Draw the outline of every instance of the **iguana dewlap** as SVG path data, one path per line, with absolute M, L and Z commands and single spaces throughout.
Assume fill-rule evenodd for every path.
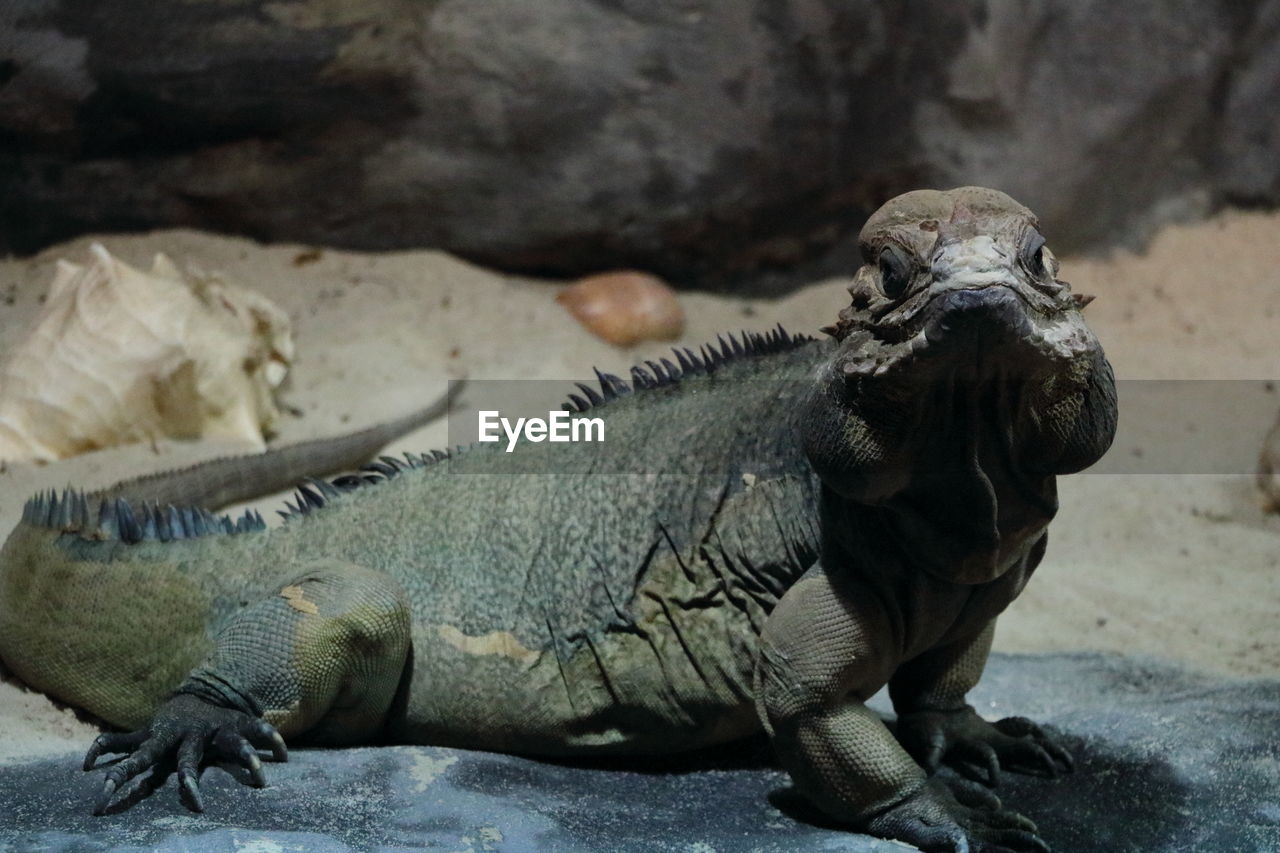
M 987 724 L 964 701 L 983 671 L 997 615 L 1016 597 L 1045 552 L 1046 527 L 1056 510 L 1055 476 L 1087 467 L 1107 449 L 1117 423 L 1112 372 L 1028 210 L 995 190 L 966 188 L 900 195 L 871 217 L 860 236 L 865 261 L 828 339 L 750 334 L 633 370 L 631 385 L 607 375 L 568 406 L 605 422 L 605 446 L 521 443 L 511 455 L 497 445 L 376 463 L 361 474 L 302 486 L 285 526 L 268 530 L 254 514 L 231 523 L 197 510 L 48 495 L 34 498 L 0 554 L 0 658 L 29 685 L 133 732 L 99 736 L 85 766 L 107 751 L 130 754 L 107 770 L 98 812 L 130 778 L 163 760 L 173 760 L 190 805 L 201 808 L 196 771 L 211 753 L 242 762 L 264 783 L 256 745 L 284 758 L 284 740 L 341 745 L 378 739 L 557 755 L 652 753 L 708 745 L 765 728 L 798 789 L 836 821 L 932 850 L 1047 850 L 1030 823 L 980 787 L 929 775 L 944 762 L 993 783 L 999 767 L 1050 774 L 1070 768 L 1070 757 L 1035 725 L 1019 717 Z M 896 736 L 862 703 L 886 683 L 899 716 Z

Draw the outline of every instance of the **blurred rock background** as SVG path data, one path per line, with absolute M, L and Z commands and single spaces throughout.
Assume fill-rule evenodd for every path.
M 1280 193 L 1280 0 L 950 0 L 357 0 L 187 0 L 155 4 L 124 0 L 6 0 L 0 4 L 0 251 L 26 253 L 82 233 L 186 226 L 248 236 L 358 249 L 439 248 L 499 269 L 563 277 L 622 267 L 645 269 L 684 287 L 774 293 L 856 265 L 854 238 L 865 215 L 893 194 L 916 187 L 979 183 L 1001 188 L 1039 212 L 1057 252 L 1141 243 L 1158 223 L 1200 216 L 1224 205 L 1275 205 Z

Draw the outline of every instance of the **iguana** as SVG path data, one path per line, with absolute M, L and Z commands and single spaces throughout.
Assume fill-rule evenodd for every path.
M 934 850 L 1048 850 L 1031 822 L 970 781 L 932 774 L 944 763 L 993 784 L 1001 768 L 1053 775 L 1071 768 L 1070 756 L 1036 725 L 1020 717 L 987 723 L 964 701 L 983 671 L 997 615 L 1017 596 L 1045 553 L 1046 526 L 1056 511 L 1055 476 L 1086 468 L 1109 447 L 1117 421 L 1112 371 L 1047 247 L 1031 212 L 1000 192 L 973 187 L 907 193 L 871 216 L 859 236 L 864 264 L 827 338 L 749 333 L 632 369 L 632 383 L 605 374 L 569 399 L 573 417 L 601 417 L 607 430 L 601 453 L 582 445 L 521 442 L 510 455 L 497 445 L 375 462 L 359 474 L 302 484 L 282 526 L 268 530 L 252 512 L 234 523 L 197 508 L 166 509 L 69 493 L 34 497 L 0 554 L 0 657 L 25 683 L 126 730 L 99 735 L 84 762 L 88 770 L 103 753 L 129 754 L 109 768 L 94 810 L 101 813 L 131 778 L 152 767 L 172 766 L 190 807 L 201 810 L 198 769 L 210 755 L 241 762 L 257 785 L 266 783 L 257 747 L 284 761 L 286 739 L 319 744 L 410 742 L 557 756 L 672 752 L 726 741 L 764 728 L 799 791 L 833 819 L 856 829 Z M 896 736 L 863 702 L 887 683 L 897 713 Z

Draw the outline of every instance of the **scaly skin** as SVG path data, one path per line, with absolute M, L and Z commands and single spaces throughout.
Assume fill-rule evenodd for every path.
M 586 415 L 606 422 L 604 453 L 588 445 L 521 444 L 513 455 L 486 444 L 433 464 L 383 465 L 376 485 L 314 483 L 299 493 L 299 509 L 283 528 L 197 536 L 196 521 L 108 503 L 94 521 L 77 498 L 37 499 L 0 553 L 0 657 L 29 684 L 135 733 L 99 737 L 86 763 L 111 750 L 131 753 L 108 771 L 97 810 L 106 809 L 133 775 L 172 760 L 189 806 L 203 807 L 194 772 L 208 751 L 242 762 L 263 782 L 255 745 L 284 757 L 282 737 L 322 743 L 363 742 L 375 737 L 550 755 L 667 752 L 728 740 L 763 725 L 799 789 L 836 821 L 931 850 L 1046 850 L 1031 823 L 976 786 L 928 777 L 944 762 L 990 784 L 1002 768 L 1050 775 L 1070 768 L 1070 758 L 1029 720 L 985 723 L 963 701 L 983 671 L 995 618 L 1020 591 L 1044 553 L 1046 526 L 1056 510 L 1054 476 L 1087 466 L 1106 450 L 1115 427 L 1111 370 L 1039 239 L 1032 214 L 998 192 L 967 188 L 900 196 L 871 218 L 861 236 L 866 260 L 828 342 L 751 338 L 744 354 L 704 354 L 653 387 L 588 406 Z M 861 703 L 886 683 L 899 714 L 897 738 Z M 605 376 L 605 396 L 622 384 Z

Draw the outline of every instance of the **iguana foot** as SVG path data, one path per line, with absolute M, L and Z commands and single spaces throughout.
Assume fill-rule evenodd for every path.
M 1072 757 L 1034 722 L 1022 717 L 1008 717 L 991 724 L 983 719 L 968 705 L 961 709 L 950 711 L 920 711 L 899 715 L 896 735 L 904 748 L 931 775 L 945 762 L 967 778 L 992 786 L 998 784 L 1000 769 L 1052 778 L 1075 769 Z
M 204 811 L 198 783 L 199 770 L 211 747 L 215 757 L 241 764 L 248 769 L 254 787 L 264 787 L 267 781 L 254 744 L 270 751 L 274 760 L 287 761 L 287 750 L 283 739 L 273 726 L 244 712 L 212 705 L 195 696 L 180 693 L 161 706 L 148 727 L 129 733 L 104 733 L 93 741 L 84 761 L 84 770 L 91 770 L 99 756 L 105 753 L 130 753 L 127 757 L 110 766 L 94 807 L 94 815 L 103 815 L 121 787 L 147 769 L 165 773 L 176 765 L 180 789 L 187 795 L 189 807 L 196 812 Z
M 998 798 L 980 786 L 957 779 L 949 780 L 933 777 L 906 799 L 871 819 L 865 828 L 873 835 L 910 844 L 928 853 L 1050 853 L 1050 847 L 1038 836 L 1035 824 L 1020 814 L 1003 808 Z

